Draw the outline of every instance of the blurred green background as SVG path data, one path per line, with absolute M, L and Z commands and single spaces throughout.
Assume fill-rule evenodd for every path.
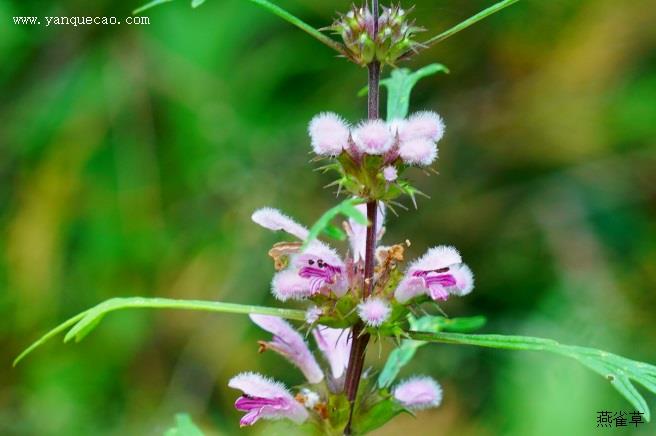
M 245 0 L 211 0 L 194 11 L 182 0 L 149 11 L 150 26 L 14 26 L 11 16 L 127 16 L 140 1 L 0 1 L 0 435 L 157 435 L 170 425 L 176 412 L 187 411 L 208 434 L 276 434 L 262 424 L 240 432 L 227 379 L 242 370 L 261 371 L 292 384 L 302 381 L 300 373 L 274 354 L 258 355 L 256 340 L 267 336 L 239 315 L 137 311 L 112 314 L 88 339 L 77 345 L 48 344 L 14 370 L 10 363 L 20 350 L 54 324 L 109 297 L 140 295 L 275 304 L 268 290 L 273 267 L 265 251 L 280 238 L 251 224 L 250 212 L 263 205 L 277 206 L 308 224 L 336 201 L 331 192 L 321 188 L 331 180 L 309 166 L 307 122 L 318 111 L 336 111 L 355 122 L 365 114 L 365 101 L 354 96 L 365 82 L 365 71 L 333 56 L 332 51 Z M 656 360 L 656 0 L 525 0 L 417 56 L 409 68 L 442 61 L 452 73 L 423 80 L 413 93 L 412 109 L 436 109 L 447 121 L 447 134 L 440 144 L 439 176 L 415 177 L 419 187 L 433 198 L 387 222 L 386 242 L 412 240 L 411 257 L 438 243 L 457 245 L 477 276 L 475 293 L 444 305 L 450 316 L 485 314 L 490 320 L 484 331 L 554 337 L 561 341 L 604 348 L 640 360 Z M 402 375 L 430 374 L 442 382 L 446 395 L 440 409 L 400 418 L 376 435 L 593 435 L 598 411 L 632 409 L 602 378 L 571 361 L 548 355 L 437 345 L 423 348 Z M 492 3 L 484 0 L 418 0 L 415 11 L 417 23 L 438 33 Z M 350 1 L 278 0 L 279 4 L 317 27 L 326 26 Z M 656 423 L 603 433 L 655 435 Z M 383 364 L 375 351 L 368 358 L 375 368 Z

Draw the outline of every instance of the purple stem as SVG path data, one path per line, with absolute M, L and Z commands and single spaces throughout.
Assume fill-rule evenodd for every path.
M 370 338 L 369 334 L 363 334 L 363 322 L 359 322 L 351 329 L 352 343 L 345 380 L 345 389 L 350 406 L 348 422 L 344 430 L 344 435 L 351 435 L 352 420 L 357 393 L 362 373 L 367 344 Z M 363 291 L 363 300 L 369 296 L 373 288 L 374 258 L 376 246 L 377 208 L 377 201 L 372 200 L 367 203 L 367 216 L 369 223 L 366 236 L 366 243 Z M 379 96 L 380 64 L 377 60 L 368 65 L 368 119 L 379 119 Z M 373 0 L 372 11 L 374 18 L 374 39 L 378 30 L 379 7 L 378 0 Z

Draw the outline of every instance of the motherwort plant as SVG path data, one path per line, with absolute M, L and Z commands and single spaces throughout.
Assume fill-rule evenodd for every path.
M 54 335 L 70 328 L 64 340 L 81 340 L 110 311 L 132 308 L 172 308 L 249 314 L 252 321 L 271 336 L 259 343 L 261 351 L 270 350 L 283 356 L 302 373 L 306 381 L 292 390 L 264 375 L 251 372 L 246 368 L 227 383 L 239 393 L 234 406 L 244 413 L 239 424 L 247 427 L 261 420 L 287 419 L 312 434 L 364 434 L 381 426 L 399 414 L 439 406 L 443 395 L 439 383 L 427 375 L 416 375 L 399 382 L 396 377 L 421 344 L 436 342 L 518 350 L 546 351 L 571 357 L 603 376 L 648 420 L 650 411 L 633 381 L 656 393 L 656 367 L 591 348 L 563 345 L 551 340 L 531 337 L 468 333 L 482 325 L 484 318 L 452 318 L 425 314 L 444 300 L 469 294 L 474 286 L 474 276 L 456 248 L 437 244 L 416 260 L 407 260 L 405 253 L 410 241 L 384 243 L 384 219 L 402 206 L 402 197 L 409 197 L 416 208 L 416 197 L 421 194 L 403 175 L 410 169 L 431 170 L 438 158 L 438 146 L 446 127 L 441 116 L 429 110 L 408 114 L 410 91 L 420 78 L 447 69 L 435 63 L 414 72 L 396 66 L 430 45 L 443 40 L 483 18 L 517 1 L 504 0 L 437 36 L 420 41 L 421 29 L 402 6 L 380 7 L 377 0 L 350 8 L 328 27 L 341 41 L 335 40 L 265 0 L 251 0 L 313 36 L 368 72 L 368 111 L 363 120 L 348 122 L 338 114 L 326 112 L 316 115 L 308 124 L 309 141 L 317 167 L 336 176 L 331 186 L 347 198 L 321 216 L 309 229 L 275 208 L 265 207 L 253 212 L 252 221 L 268 230 L 285 232 L 288 240 L 274 244 L 269 253 L 273 260 L 272 294 L 283 304 L 293 300 L 296 309 L 239 305 L 229 303 L 151 298 L 119 298 L 108 300 L 70 319 L 46 334 L 17 358 L 16 362 Z M 377 375 L 363 365 L 370 342 L 391 340 L 396 346 Z M 349 239 L 348 249 L 341 255 L 323 238 Z M 386 119 L 380 117 L 380 86 L 388 88 Z M 380 80 L 382 68 L 392 69 L 388 78 Z M 338 217 L 345 217 L 340 227 L 334 224 Z M 298 321 L 296 328 L 284 319 Z M 317 351 L 310 350 L 310 337 Z

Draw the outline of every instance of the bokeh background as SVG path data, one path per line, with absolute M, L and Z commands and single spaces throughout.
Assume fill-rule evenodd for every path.
M 263 205 L 274 205 L 309 224 L 336 201 L 332 192 L 321 188 L 331 180 L 308 164 L 307 122 L 315 113 L 331 109 L 356 122 L 365 112 L 365 100 L 355 97 L 367 75 L 295 28 L 244 0 L 209 0 L 198 10 L 179 0 L 149 11 L 149 26 L 14 26 L 11 16 L 127 16 L 140 1 L 0 1 L 0 434 L 14 435 L 156 435 L 169 427 L 176 412 L 188 412 L 209 435 L 276 434 L 264 425 L 240 431 L 227 379 L 242 370 L 262 371 L 294 385 L 302 376 L 275 354 L 257 355 L 256 339 L 266 337 L 242 316 L 179 312 L 133 311 L 113 314 L 83 343 L 68 346 L 54 340 L 13 370 L 10 361 L 30 342 L 60 321 L 109 297 L 140 295 L 275 304 L 268 290 L 273 267 L 265 251 L 280 238 L 251 224 L 250 212 Z M 607 349 L 640 360 L 656 362 L 656 6 L 654 0 L 525 0 L 423 53 L 406 66 L 416 68 L 435 61 L 447 64 L 452 73 L 423 80 L 413 94 L 412 109 L 436 109 L 447 121 L 447 134 L 440 144 L 439 176 L 414 175 L 418 185 L 433 198 L 387 222 L 387 242 L 410 239 L 412 256 L 439 242 L 458 246 L 478 278 L 475 293 L 444 305 L 450 316 L 485 314 L 490 320 L 484 332 L 528 334 Z M 572 361 L 549 355 L 438 345 L 422 348 L 403 376 L 422 372 L 440 379 L 446 394 L 441 408 L 398 419 L 376 435 L 596 435 L 597 411 L 632 409 L 603 379 Z M 481 0 L 417 0 L 417 23 L 438 33 L 492 3 Z M 327 25 L 350 1 L 281 0 L 277 3 L 318 27 Z M 654 435 L 656 423 L 633 429 L 604 429 L 608 433 Z M 373 351 L 368 362 L 376 368 L 384 363 Z

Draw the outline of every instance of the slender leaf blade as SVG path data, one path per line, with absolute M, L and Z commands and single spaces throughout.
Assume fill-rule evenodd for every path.
M 194 310 L 239 314 L 258 314 L 271 315 L 301 321 L 305 320 L 305 312 L 301 310 L 288 309 L 199 300 L 182 300 L 163 298 L 130 297 L 126 298 L 114 298 L 103 302 L 69 319 L 48 332 L 32 344 L 15 359 L 14 366 L 36 349 L 55 336 L 70 328 L 64 339 L 65 343 L 73 339 L 80 341 L 95 328 L 103 317 L 113 311 L 129 309 L 161 309 Z
M 162 4 L 171 2 L 174 0 L 154 0 L 150 2 L 134 10 L 133 10 L 132 14 L 135 15 L 139 14 Z
M 601 375 L 607 380 L 639 411 L 644 414 L 645 420 L 650 421 L 650 411 L 644 398 L 635 387 L 632 382 L 639 383 L 656 395 L 656 366 L 647 363 L 636 361 L 604 351 L 592 348 L 560 344 L 554 340 L 524 336 L 484 335 L 439 332 L 429 333 L 414 331 L 406 332 L 410 338 L 423 341 L 453 344 L 475 345 L 484 347 L 517 350 L 546 351 L 575 359 L 585 366 Z
M 445 31 L 431 38 L 423 43 L 426 46 L 440 42 L 469 27 L 487 17 L 519 1 L 520 0 L 504 0 L 487 8 L 480 12 Z
M 303 21 L 280 7 L 266 0 L 248 0 L 262 7 L 282 19 L 304 31 L 326 45 L 344 55 L 346 55 L 345 51 L 341 44 L 340 44 Z

